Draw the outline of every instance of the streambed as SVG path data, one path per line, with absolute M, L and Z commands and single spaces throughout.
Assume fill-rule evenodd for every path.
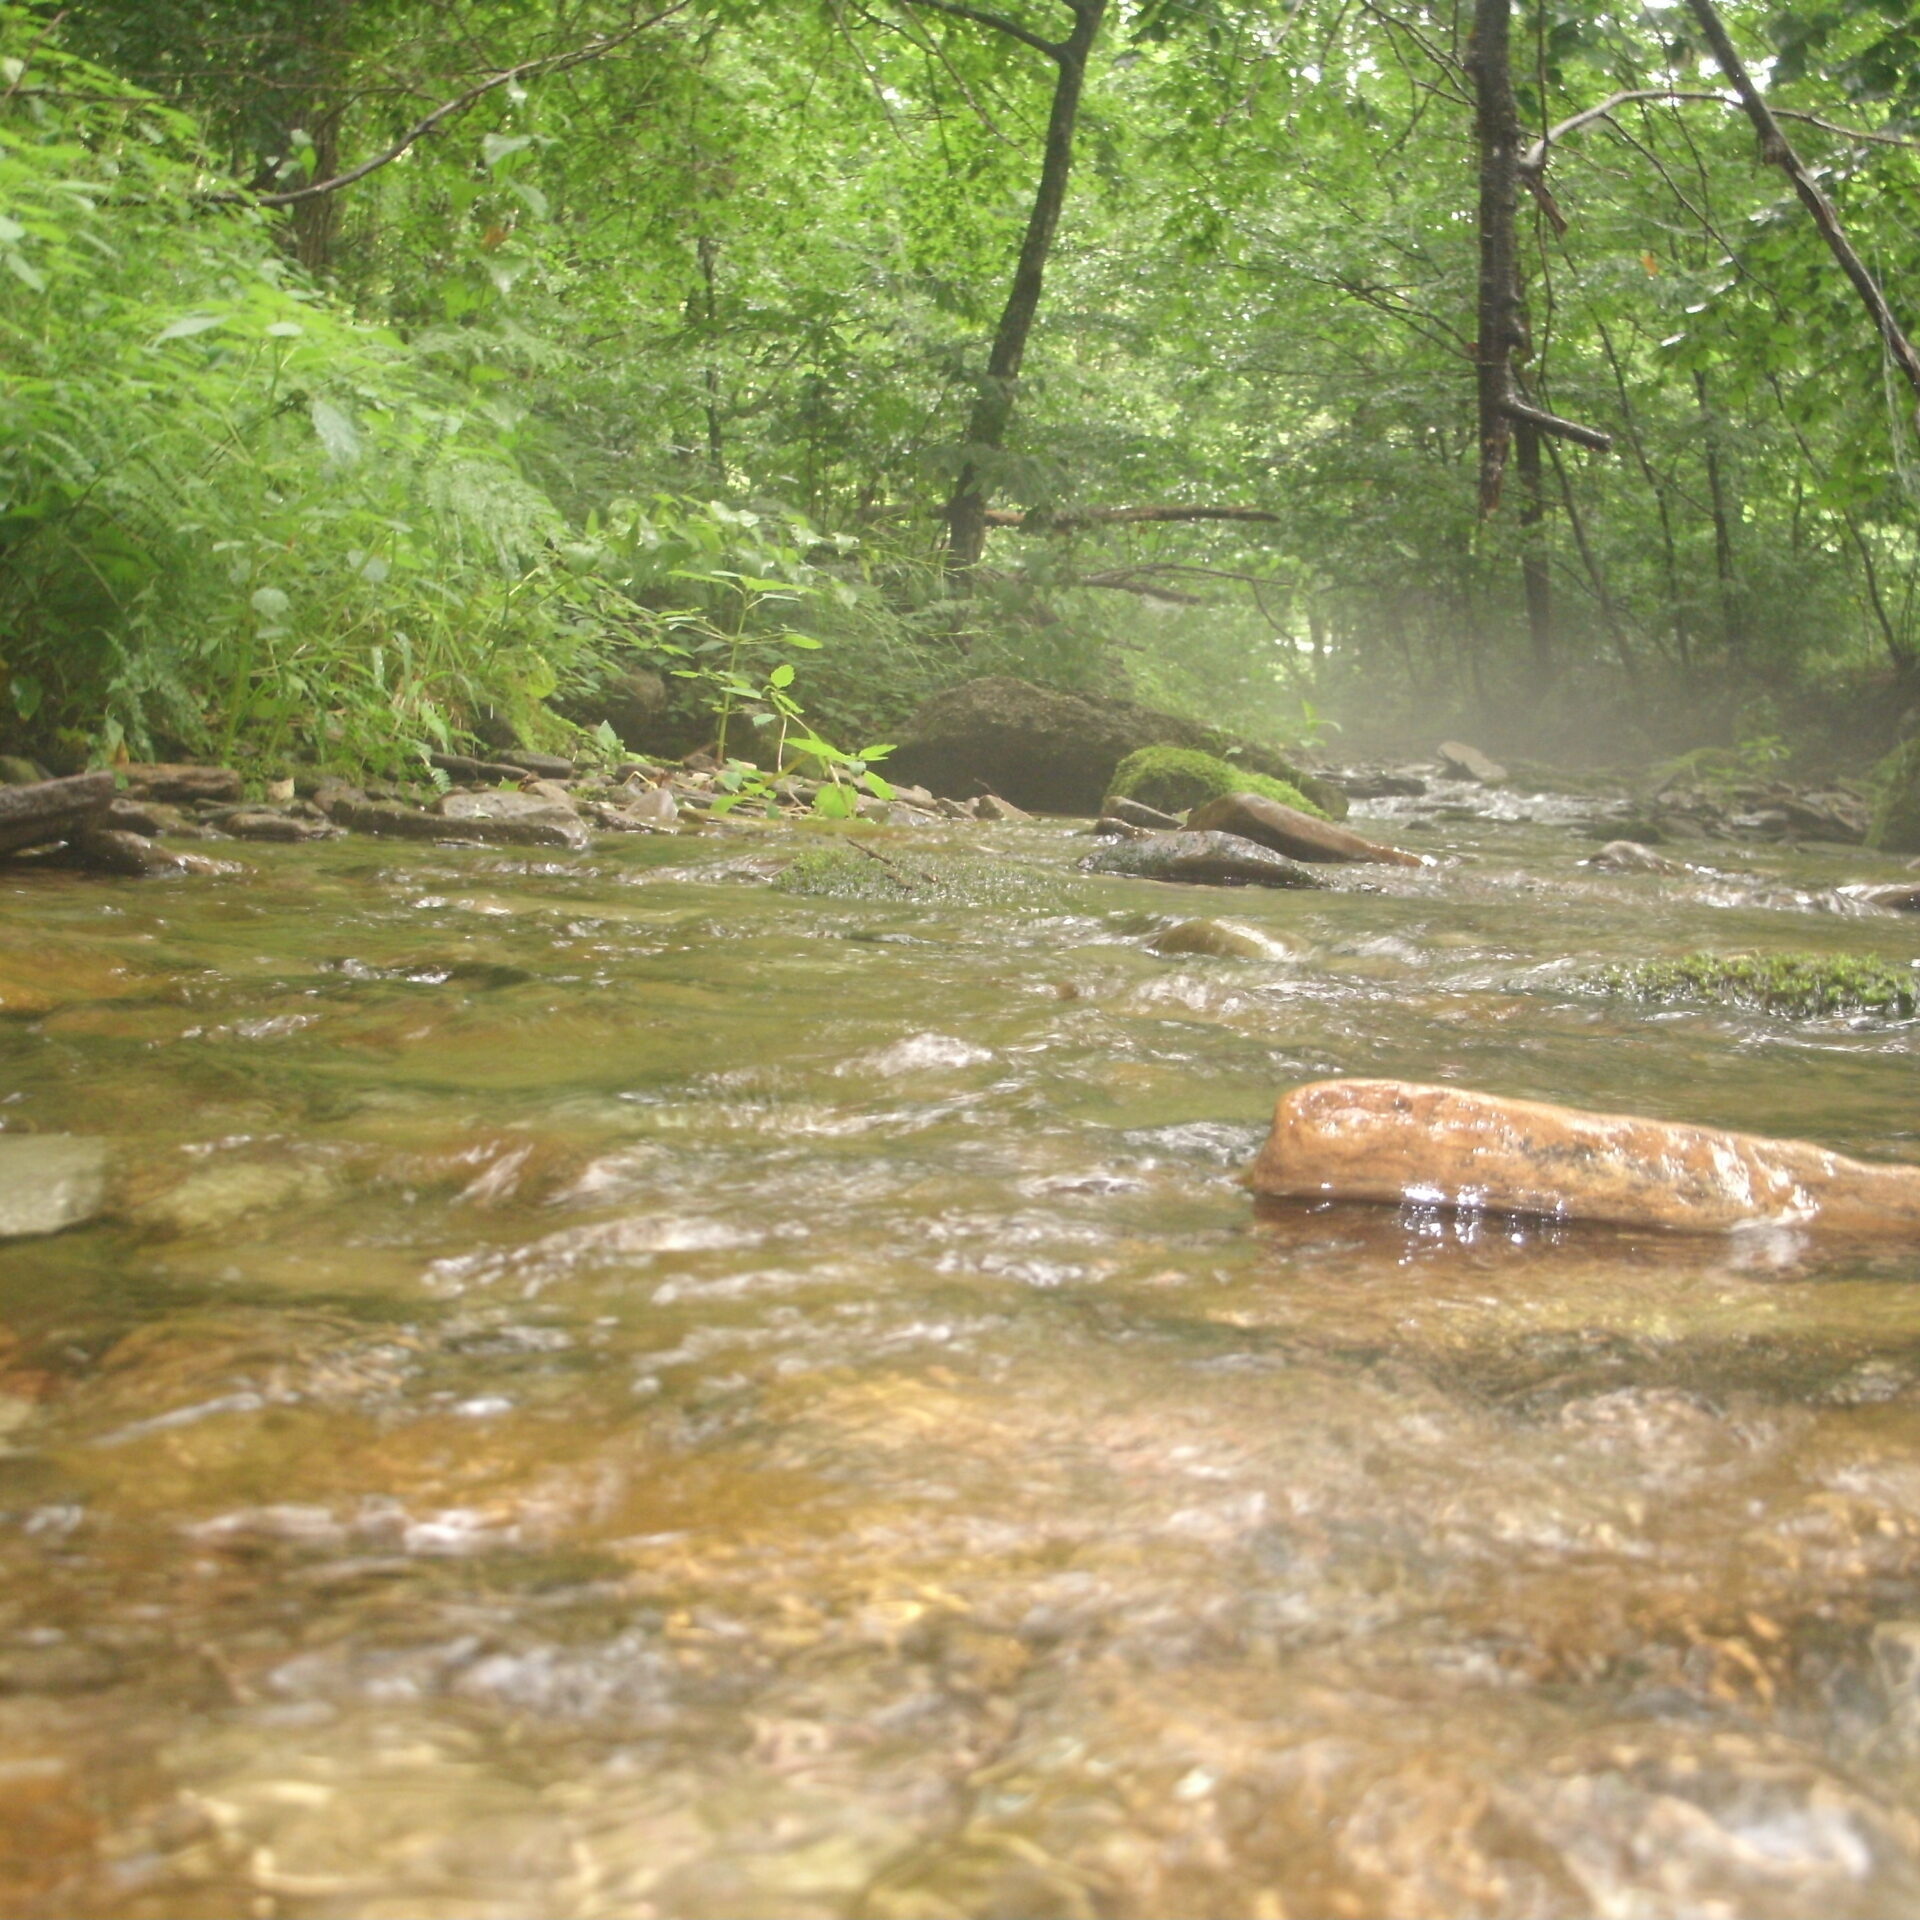
M 877 835 L 907 883 L 833 895 L 769 883 L 806 830 L 627 839 L 556 860 L 364 840 L 245 851 L 246 875 L 176 884 L 0 877 L 0 1122 L 112 1142 L 115 1211 L 79 1231 L 0 1248 L 0 1911 L 29 1915 L 844 1917 L 1908 1914 L 1920 1893 L 1920 1247 L 1845 1252 L 1345 1208 L 1254 1211 L 1238 1182 L 1281 1086 L 1337 1072 L 1397 1075 L 1817 1138 L 1862 1156 L 1920 1156 L 1913 1025 L 1628 1005 L 1580 987 L 1594 967 L 1699 949 L 1916 954 L 1920 922 L 1810 910 L 1835 882 L 1900 875 L 1872 855 L 1715 848 L 1756 881 L 1593 873 L 1551 819 L 1484 817 L 1375 827 L 1445 862 L 1425 873 L 1348 870 L 1331 893 L 1189 890 L 1073 872 L 1088 843 L 1057 823 Z M 1200 913 L 1228 913 L 1275 943 L 1265 958 L 1154 952 L 1155 933 Z M 945 847 L 990 851 L 1005 885 L 915 884 Z

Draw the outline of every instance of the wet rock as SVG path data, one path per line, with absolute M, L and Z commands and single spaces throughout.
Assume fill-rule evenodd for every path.
M 1854 883 L 1837 888 L 1840 895 L 1874 907 L 1904 912 L 1920 912 L 1920 882 L 1896 883 Z
M 334 837 L 340 829 L 268 808 L 245 808 L 218 816 L 218 824 L 225 833 L 237 839 L 271 842 L 292 843 Z
M 1283 942 L 1240 922 L 1217 919 L 1197 919 L 1181 922 L 1152 936 L 1146 944 L 1154 951 L 1168 955 L 1196 955 L 1253 960 L 1290 960 L 1296 957 L 1293 949 Z
M 517 783 L 523 776 L 524 769 L 503 762 L 485 761 L 463 755 L 447 753 L 433 753 L 429 757 L 432 766 L 444 772 L 456 783 L 475 785 L 491 785 L 507 782 Z
M 580 850 L 591 844 L 587 830 L 577 815 L 568 816 L 542 802 L 534 803 L 545 817 L 448 816 L 385 803 L 340 799 L 330 810 L 333 820 L 354 830 L 380 836 L 442 841 L 475 841 L 486 844 L 558 847 Z
M 1507 769 L 1470 744 L 1454 741 L 1444 741 L 1437 750 L 1438 757 L 1449 772 L 1460 778 L 1472 780 L 1485 785 L 1500 785 L 1508 779 Z
M 977 817 L 970 807 L 958 801 L 942 796 L 935 803 L 936 809 L 942 817 L 950 820 L 971 821 Z
M 1079 863 L 1085 871 L 1189 884 L 1230 885 L 1250 884 L 1285 887 L 1320 888 L 1329 884 L 1311 868 L 1249 840 L 1218 832 L 1161 833 L 1116 842 Z
M 158 802 L 142 802 L 117 796 L 109 805 L 99 823 L 115 831 L 135 833 L 149 838 L 156 838 L 170 832 L 177 832 L 188 825 L 185 815 L 176 808 Z
M 298 1203 L 315 1204 L 327 1198 L 331 1183 L 323 1168 L 236 1161 L 198 1169 L 172 1189 L 141 1202 L 129 1215 L 134 1224 L 151 1231 L 180 1236 L 219 1231 L 250 1215 Z
M 1604 870 L 1620 872 L 1640 872 L 1671 875 L 1684 874 L 1689 871 L 1685 864 L 1662 855 L 1636 841 L 1623 839 L 1611 842 L 1581 863 Z
M 1093 837 L 1112 839 L 1137 840 L 1149 837 L 1154 829 L 1132 823 L 1124 818 L 1104 813 L 1085 831 Z
M 0 1239 L 45 1236 L 95 1218 L 106 1207 L 108 1152 L 105 1141 L 79 1136 L 0 1134 Z
M 994 793 L 988 792 L 978 796 L 971 805 L 974 818 L 986 822 L 1028 821 L 1031 817 L 1029 813 Z
M 561 756 L 517 749 L 497 751 L 495 758 L 501 764 L 544 779 L 565 780 L 572 778 L 576 770 L 574 761 Z
M 1117 821 L 1146 831 L 1179 831 L 1186 823 L 1178 816 L 1123 796 L 1108 796 L 1101 808 L 1101 821 Z
M 669 831 L 679 823 L 680 809 L 671 791 L 664 787 L 642 787 L 618 791 L 612 799 L 594 809 L 595 820 L 601 825 L 615 831 Z
M 1631 1226 L 1714 1232 L 1747 1225 L 1818 1226 L 1851 1233 L 1910 1235 L 1920 1230 L 1920 1166 L 1857 1162 L 1815 1145 L 1630 1116 L 1599 1114 L 1461 1089 L 1355 1078 L 1311 1083 L 1284 1094 L 1250 1179 L 1254 1192 L 1268 1196 L 1349 1199 L 1605 1221 Z
M 160 877 L 219 871 L 219 866 L 162 847 L 142 835 L 89 825 L 69 836 L 61 863 L 88 871 L 135 877 Z
M 941 817 L 937 814 L 897 800 L 882 804 L 875 812 L 865 816 L 894 827 L 923 827 L 941 824 Z
M 113 799 L 116 784 L 111 772 L 100 772 L 0 788 L 0 853 L 51 844 L 68 838 L 82 827 L 101 818 Z
M 1240 765 L 1302 787 L 1312 801 L 1342 811 L 1346 803 L 1338 790 L 1299 772 L 1279 754 L 1178 717 L 1118 701 L 1058 692 L 1005 676 L 964 682 L 935 696 L 920 709 L 889 766 L 904 781 L 921 784 L 933 792 L 965 797 L 985 789 L 1031 811 L 1095 816 L 1120 761 L 1142 748 L 1163 745 L 1234 754 Z
M 1335 824 L 1323 821 L 1255 793 L 1234 793 L 1209 802 L 1188 815 L 1188 829 L 1195 831 L 1219 831 L 1250 840 L 1290 857 L 1309 862 L 1367 862 L 1419 868 L 1427 863 L 1419 856 L 1370 841 Z
M 127 791 L 132 797 L 174 802 L 214 802 L 239 801 L 243 795 L 242 775 L 230 768 L 164 763 L 133 763 L 121 769 Z

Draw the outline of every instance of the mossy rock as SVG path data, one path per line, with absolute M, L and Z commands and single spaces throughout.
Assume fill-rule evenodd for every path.
M 1792 1018 L 1867 1016 L 1906 1021 L 1920 1012 L 1920 974 L 1908 967 L 1865 956 L 1797 954 L 1729 956 L 1697 953 L 1670 960 L 1645 962 L 1608 968 L 1598 979 L 1604 991 L 1656 1002 L 1693 1001 L 1750 1009 Z
M 1131 754 L 1115 769 L 1110 791 L 1116 797 L 1131 799 L 1170 814 L 1181 814 L 1223 795 L 1245 792 L 1257 794 L 1319 819 L 1329 815 L 1297 787 L 1195 749 L 1156 745 Z
M 1875 803 L 1866 843 L 1870 848 L 1891 852 L 1920 852 L 1920 736 L 1905 743 L 1878 766 L 1875 775 Z

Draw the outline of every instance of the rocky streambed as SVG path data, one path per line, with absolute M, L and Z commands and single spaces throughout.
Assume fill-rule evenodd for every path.
M 1763 986 L 1804 955 L 1903 977 L 1920 922 L 1846 889 L 1910 884 L 1901 862 L 1799 834 L 1669 838 L 1645 870 L 1589 864 L 1623 811 L 1430 771 L 1423 792 L 1356 797 L 1346 828 L 1429 862 L 1320 866 L 1318 887 L 1180 885 L 1104 871 L 1083 822 L 945 819 L 937 803 L 852 827 L 710 815 L 671 779 L 675 818 L 617 831 L 593 810 L 641 804 L 526 768 L 448 785 L 573 812 L 565 842 L 356 830 L 342 807 L 460 822 L 408 795 L 295 793 L 269 804 L 314 837 L 241 838 L 230 798 L 118 794 L 155 812 L 147 844 L 217 863 L 178 885 L 16 862 L 1 870 L 0 1327 L 0 1909 L 26 1915 L 672 1915 L 1907 1914 L 1920 1900 L 1920 1249 L 1655 1234 L 1434 1210 L 1253 1203 L 1241 1183 L 1282 1085 L 1336 1075 L 1392 1076 L 1809 1138 L 1875 1160 L 1917 1158 L 1912 1001 L 1722 993 L 1689 955 L 1735 956 Z M 1675 992 L 1622 988 L 1649 961 L 1681 968 Z

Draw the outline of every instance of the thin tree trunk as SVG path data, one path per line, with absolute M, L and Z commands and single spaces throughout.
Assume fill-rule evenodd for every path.
M 947 509 L 949 567 L 967 571 L 979 563 L 985 546 L 987 500 L 992 484 L 991 468 L 1003 448 L 1016 403 L 1018 379 L 1043 290 L 1045 272 L 1063 208 L 1072 164 L 1076 127 L 1089 57 L 1105 13 L 1107 0 L 1069 0 L 1075 25 L 1065 40 L 1047 45 L 1057 69 L 1039 180 L 1008 296 L 998 324 L 985 375 L 973 407 L 962 464 Z
M 1532 672 L 1536 693 L 1546 693 L 1557 676 L 1550 563 L 1545 527 L 1547 504 L 1544 487 L 1541 432 L 1524 419 L 1515 424 L 1515 463 L 1521 485 L 1521 569 L 1528 628 Z
M 723 425 L 720 397 L 720 373 L 716 358 L 718 335 L 717 262 L 718 244 L 711 236 L 702 234 L 695 244 L 701 273 L 707 353 L 703 376 L 707 453 L 711 477 L 716 485 L 725 484 L 726 470 Z
M 1720 456 L 1717 422 L 1709 404 L 1708 380 L 1704 372 L 1695 372 L 1694 383 L 1701 422 L 1710 510 L 1715 542 L 1715 567 L 1722 614 L 1723 642 L 1731 659 L 1743 661 L 1746 651 L 1745 624 L 1725 481 Z
M 1572 535 L 1607 630 L 1623 672 L 1630 683 L 1639 685 L 1639 667 L 1628 645 L 1623 624 L 1590 541 L 1569 479 L 1557 448 L 1548 447 Z
M 1476 360 L 1479 445 L 1479 511 L 1483 519 L 1497 511 L 1512 438 L 1513 356 L 1526 348 L 1525 327 L 1517 305 L 1518 274 L 1515 232 L 1521 135 L 1510 64 L 1510 0 L 1475 0 L 1474 23 L 1467 57 L 1475 98 L 1479 175 L 1478 227 L 1479 257 Z

